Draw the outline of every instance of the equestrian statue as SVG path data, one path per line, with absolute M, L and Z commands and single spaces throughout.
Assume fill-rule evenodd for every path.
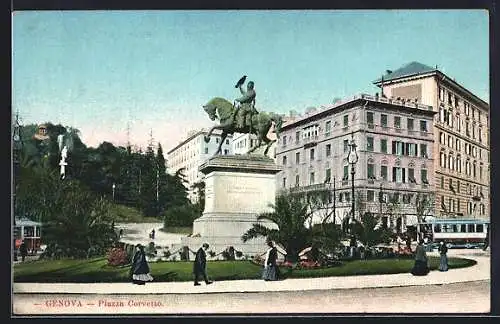
M 234 87 L 239 89 L 242 95 L 232 103 L 224 98 L 216 97 L 210 100 L 203 108 L 212 121 L 218 120 L 219 124 L 212 127 L 204 138 L 205 142 L 209 142 L 211 136 L 214 130 L 221 130 L 221 140 L 215 155 L 223 153 L 221 147 L 228 135 L 236 133 L 245 133 L 257 135 L 257 145 L 250 149 L 248 153 L 251 153 L 262 146 L 266 145 L 263 155 L 267 155 L 269 148 L 276 140 L 269 139 L 267 135 L 274 122 L 274 131 L 278 139 L 283 122 L 281 115 L 273 113 L 260 112 L 255 109 L 255 100 L 256 94 L 253 81 L 248 81 L 246 92 L 242 87 L 247 76 L 243 76 Z

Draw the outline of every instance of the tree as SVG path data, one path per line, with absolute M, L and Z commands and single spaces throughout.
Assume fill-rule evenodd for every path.
M 260 214 L 257 218 L 259 220 L 267 220 L 272 222 L 277 225 L 278 229 L 269 228 L 261 224 L 256 223 L 246 232 L 242 236 L 242 241 L 246 242 L 251 239 L 258 237 L 265 237 L 282 245 L 286 251 L 286 259 L 293 262 L 298 261 L 298 253 L 307 246 L 311 244 L 311 229 L 305 226 L 311 216 L 307 196 L 302 193 L 288 193 L 277 195 L 275 203 L 270 205 L 274 211 Z
M 88 256 L 91 250 L 93 255 L 101 255 L 116 242 L 117 238 L 113 225 L 113 221 L 109 211 L 109 203 L 105 199 L 97 197 L 91 192 L 82 186 L 76 181 L 63 181 L 60 199 L 56 202 L 56 206 L 51 217 L 44 224 L 44 241 L 51 246 L 56 246 L 61 252 L 62 256 L 67 256 L 81 258 Z
M 201 213 L 204 211 L 205 201 L 205 183 L 202 179 L 202 181 L 197 182 L 192 185 L 192 189 L 197 197 L 195 205 L 196 209 Z
M 390 236 L 389 230 L 381 224 L 380 216 L 376 216 L 375 214 L 369 212 L 365 212 L 361 217 L 360 221 L 355 221 L 353 225 L 353 231 L 357 238 L 363 243 L 366 248 L 371 247 L 377 244 L 387 242 Z
M 431 193 L 425 194 L 419 192 L 416 196 L 415 203 L 415 207 L 417 218 L 418 223 L 421 223 L 426 221 L 426 217 L 432 214 L 434 207 L 434 194 Z

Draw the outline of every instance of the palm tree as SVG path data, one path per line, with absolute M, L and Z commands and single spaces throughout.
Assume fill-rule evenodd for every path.
M 311 240 L 311 229 L 305 226 L 311 216 L 309 205 L 307 200 L 303 194 L 293 193 L 287 193 L 276 196 L 276 203 L 269 206 L 273 208 L 272 212 L 263 213 L 258 216 L 257 220 L 268 220 L 277 225 L 278 229 L 272 229 L 256 222 L 247 232 L 242 235 L 242 241 L 245 242 L 253 238 L 260 237 L 265 237 L 282 245 L 287 254 L 286 259 L 295 263 L 298 259 L 298 253 L 310 244 Z

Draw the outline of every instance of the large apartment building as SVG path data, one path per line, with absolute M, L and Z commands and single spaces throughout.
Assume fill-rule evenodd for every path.
M 364 203 L 356 204 L 355 217 L 367 211 L 377 212 L 386 218 L 388 225 L 396 226 L 401 230 L 417 221 L 416 201 L 431 201 L 433 189 L 433 142 L 433 119 L 435 113 L 431 106 L 410 102 L 398 102 L 363 94 L 322 108 L 293 121 L 283 127 L 276 153 L 277 163 L 283 166 L 283 171 L 277 174 L 277 188 L 284 190 L 312 190 L 321 188 L 331 190 L 336 196 L 331 200 L 335 205 L 335 222 L 338 224 L 351 213 L 352 188 L 351 169 L 348 159 L 350 141 L 353 139 L 357 147 L 358 160 L 355 165 L 354 188 L 356 199 Z
M 434 137 L 434 183 L 436 195 L 435 214 L 440 217 L 490 218 L 490 155 L 489 132 L 489 105 L 460 84 L 437 69 L 416 62 L 412 62 L 394 71 L 390 71 L 374 83 L 381 88 L 384 96 L 390 99 L 416 100 L 420 103 L 432 106 L 437 113 L 435 117 L 433 129 Z
M 214 155 L 221 140 L 220 134 L 216 132 L 212 133 L 209 143 L 205 143 L 204 138 L 208 133 L 207 131 L 203 130 L 191 134 L 184 140 L 167 153 L 167 171 L 171 174 L 175 174 L 179 169 L 184 168 L 184 174 L 188 183 L 185 184 L 188 189 L 189 197 L 194 203 L 197 198 L 191 187 L 195 183 L 201 181 L 203 178 L 203 174 L 198 169 L 200 165 Z M 227 155 L 233 155 L 231 141 L 233 136 L 229 135 L 226 139 L 222 146 L 222 154 Z

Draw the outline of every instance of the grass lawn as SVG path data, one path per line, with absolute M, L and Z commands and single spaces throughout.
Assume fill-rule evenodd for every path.
M 97 258 L 86 260 L 44 260 L 21 263 L 14 266 L 14 282 L 20 282 L 128 282 L 128 276 L 129 266 L 117 267 L 108 267 L 106 258 Z M 299 278 L 358 275 L 381 274 L 409 273 L 413 265 L 413 259 L 385 259 L 383 260 L 358 260 L 345 262 L 342 266 L 320 269 L 301 269 L 289 270 L 285 268 L 280 269 L 286 278 Z M 210 278 L 217 281 L 227 280 L 260 279 L 261 267 L 249 261 L 209 261 L 207 265 L 207 271 Z M 192 280 L 192 262 L 159 262 L 150 264 L 151 273 L 157 282 L 188 281 Z M 449 258 L 449 268 L 460 268 L 475 265 L 476 261 L 463 258 Z M 431 270 L 437 270 L 439 263 L 439 257 L 430 257 Z
M 185 234 L 187 235 L 192 233 L 192 227 L 179 227 L 169 226 L 165 228 L 161 228 L 160 231 L 168 233 L 172 233 Z

